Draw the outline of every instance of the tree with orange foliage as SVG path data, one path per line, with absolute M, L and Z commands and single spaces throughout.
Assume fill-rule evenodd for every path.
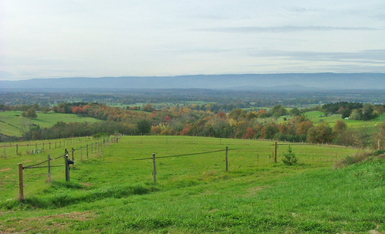
M 251 127 L 247 127 L 246 131 L 242 138 L 243 139 L 253 139 L 256 134 L 256 133 Z

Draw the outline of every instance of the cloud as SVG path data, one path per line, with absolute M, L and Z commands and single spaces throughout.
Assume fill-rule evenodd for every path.
M 370 63 L 385 64 L 385 50 L 364 50 L 366 51 L 352 52 L 322 52 L 300 51 L 257 51 L 250 53 L 251 56 L 256 57 L 280 57 L 286 59 L 292 60 L 313 61 L 357 61 L 361 63 L 365 62 L 366 63 Z
M 276 27 L 225 27 L 211 28 L 207 28 L 195 29 L 195 31 L 211 32 L 232 33 L 289 33 L 293 32 L 316 31 L 352 31 L 373 30 L 377 30 L 376 28 L 364 27 L 343 27 L 323 26 L 280 26 Z

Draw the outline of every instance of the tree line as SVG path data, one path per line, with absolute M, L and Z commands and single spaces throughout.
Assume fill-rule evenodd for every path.
M 79 102 L 77 103 L 61 103 L 51 109 L 55 112 L 62 113 L 70 113 L 99 119 L 105 121 L 94 123 L 68 123 L 60 122 L 49 128 L 43 128 L 38 125 L 33 126 L 23 135 L 23 139 L 28 140 L 48 139 L 68 137 L 88 136 L 103 132 L 111 134 L 140 135 L 152 134 L 157 135 L 179 135 L 200 136 L 224 138 L 253 139 L 270 139 L 294 142 L 329 143 L 352 146 L 367 147 L 375 144 L 376 140 L 382 137 L 381 132 L 376 132 L 372 129 L 349 129 L 343 120 L 337 121 L 333 128 L 327 123 L 322 123 L 315 125 L 302 114 L 300 110 L 294 108 L 289 111 L 282 105 L 277 105 L 269 109 L 261 109 L 257 111 L 248 111 L 238 108 L 227 113 L 221 110 L 214 112 L 207 110 L 196 110 L 193 104 L 187 107 L 174 107 L 155 110 L 151 104 L 146 104 L 146 111 L 136 111 L 123 108 L 110 107 L 104 104 Z M 284 120 L 278 123 L 279 116 Z

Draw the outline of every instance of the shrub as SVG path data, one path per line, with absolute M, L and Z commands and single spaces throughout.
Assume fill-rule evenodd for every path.
M 292 165 L 297 163 L 297 159 L 294 153 L 293 153 L 291 148 L 290 146 L 290 144 L 286 153 L 283 153 L 284 157 L 282 160 L 284 164 L 288 165 Z

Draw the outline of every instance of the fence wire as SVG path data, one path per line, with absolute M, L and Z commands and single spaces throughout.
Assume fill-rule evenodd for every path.
M 161 158 L 166 158 L 179 157 L 188 156 L 199 155 L 213 153 L 218 152 L 222 152 L 227 150 L 216 150 L 214 151 L 209 151 L 196 153 L 186 154 L 172 155 L 168 156 L 164 156 L 156 157 L 156 159 Z M 153 158 L 151 157 L 152 158 L 148 158 L 132 159 L 135 160 L 148 160 Z M 229 151 L 232 150 L 238 150 L 236 149 L 228 149 Z

